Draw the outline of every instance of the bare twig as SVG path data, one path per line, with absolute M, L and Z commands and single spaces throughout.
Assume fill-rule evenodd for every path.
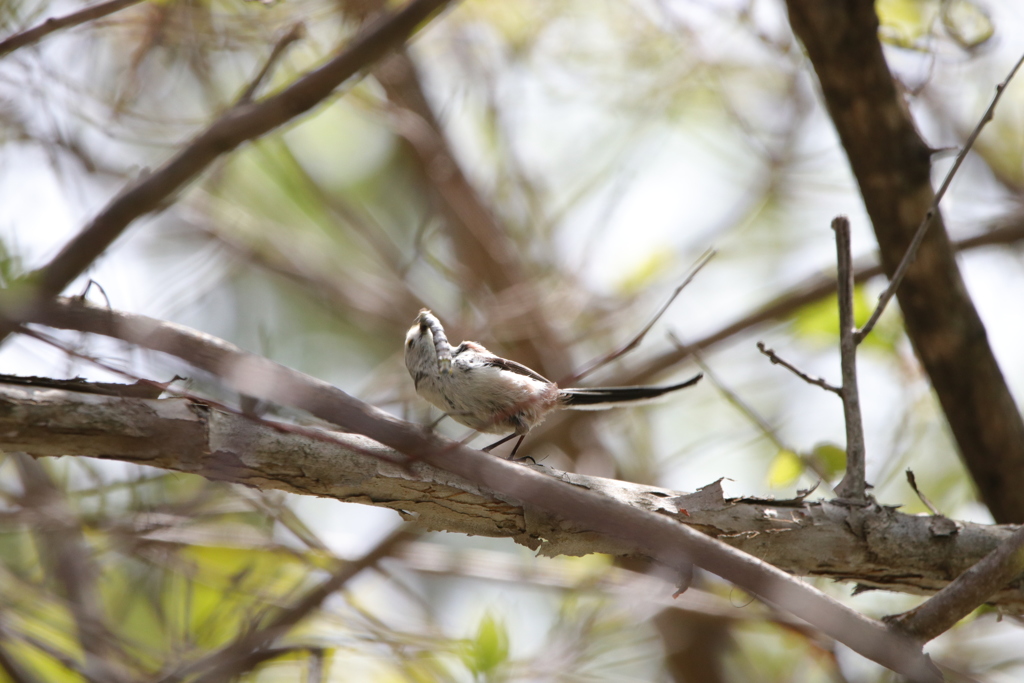
M 996 106 L 1009 83 L 1024 62 L 1023 54 L 1002 82 L 996 86 L 996 92 L 990 104 L 958 154 L 944 179 L 905 253 L 885 290 L 880 294 L 877 306 L 863 328 L 854 332 L 855 343 L 859 344 L 871 331 L 887 305 L 904 279 L 907 270 L 913 261 L 922 242 L 938 211 L 939 205 L 953 178 L 984 127 L 992 118 Z
M 0 42 L 0 58 L 18 49 L 39 41 L 51 33 L 64 28 L 76 26 L 89 21 L 103 17 L 140 2 L 142 0 L 109 0 L 61 17 L 50 18 L 36 26 L 11 36 Z
M 231 109 L 157 170 L 140 178 L 121 192 L 43 268 L 29 277 L 38 287 L 37 296 L 43 298 L 56 295 L 91 264 L 136 218 L 159 209 L 168 198 L 196 177 L 216 159 L 247 141 L 261 136 L 312 108 L 332 93 L 334 89 L 405 40 L 435 11 L 447 4 L 450 0 L 412 0 L 403 9 L 372 22 L 341 53 L 280 92 L 260 101 Z
M 574 383 L 629 352 L 639 346 L 656 323 L 667 311 L 673 302 L 710 260 L 715 256 L 716 252 L 713 248 L 708 248 L 697 260 L 686 277 L 675 289 L 646 325 L 629 341 L 620 347 L 591 361 L 581 370 L 567 378 L 560 380 L 560 384 Z
M 941 681 L 941 675 L 919 648 L 896 636 L 894 632 L 785 573 L 667 516 L 641 509 L 583 487 L 577 487 L 527 467 L 494 458 L 435 437 L 425 437 L 418 426 L 403 422 L 359 401 L 328 384 L 241 350 L 223 340 L 176 325 L 140 316 L 96 309 L 77 302 L 62 301 L 32 308 L 33 322 L 109 335 L 176 356 L 219 376 L 236 391 L 265 400 L 291 405 L 468 480 L 565 519 L 586 520 L 587 529 L 619 539 L 660 563 L 676 570 L 692 562 L 793 613 L 863 655 L 917 681 Z
M 991 595 L 1019 576 L 1024 569 L 1024 527 L 1014 533 L 995 550 L 925 602 L 914 609 L 897 616 L 890 617 L 885 621 L 899 628 L 910 637 L 922 643 L 932 639 L 946 631 L 984 602 Z
M 942 514 L 924 493 L 919 488 L 916 481 L 916 478 L 912 470 L 908 468 L 906 471 L 906 476 L 908 483 L 919 499 L 933 515 L 941 516 Z
M 773 364 L 778 364 L 787 369 L 808 383 L 822 388 L 838 395 L 842 397 L 842 389 L 831 384 L 822 378 L 814 377 L 803 372 L 777 355 L 773 349 L 767 347 L 763 342 L 759 341 L 756 346 L 760 352 L 768 357 Z
M 269 73 L 288 47 L 293 43 L 305 37 L 306 31 L 304 24 L 300 21 L 295 23 L 275 44 L 261 69 L 253 80 L 237 100 L 236 107 L 249 103 Z
M 854 287 L 849 220 L 844 216 L 837 216 L 831 224 L 836 236 L 838 275 L 838 294 L 842 383 L 842 394 L 847 442 L 847 455 L 846 472 L 835 492 L 840 496 L 860 503 L 866 500 L 865 446 L 856 370 L 856 350 L 853 295 Z

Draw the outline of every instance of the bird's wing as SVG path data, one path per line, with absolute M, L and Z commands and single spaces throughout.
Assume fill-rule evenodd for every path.
M 552 384 L 551 381 L 525 365 L 495 355 L 481 345 L 474 342 L 469 342 L 463 341 L 455 351 L 454 356 L 457 356 L 464 351 L 471 349 L 477 352 L 482 357 L 480 361 L 482 365 L 496 368 L 532 378 L 546 384 Z
M 493 356 L 485 360 L 483 364 L 495 367 L 532 378 L 547 384 L 551 384 L 551 381 L 530 368 L 517 362 L 502 358 L 497 356 Z

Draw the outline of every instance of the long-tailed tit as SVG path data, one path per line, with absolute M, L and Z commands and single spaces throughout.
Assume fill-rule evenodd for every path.
M 406 335 L 405 348 L 405 363 L 420 396 L 458 422 L 476 430 L 489 433 L 513 433 L 483 450 L 488 451 L 518 435 L 519 439 L 508 458 L 513 458 L 526 434 L 552 411 L 560 409 L 599 410 L 648 402 L 670 392 L 694 385 L 703 377 L 701 373 L 681 383 L 663 387 L 562 388 L 528 367 L 495 355 L 476 342 L 466 341 L 452 349 L 438 320 L 429 310 L 423 309 Z

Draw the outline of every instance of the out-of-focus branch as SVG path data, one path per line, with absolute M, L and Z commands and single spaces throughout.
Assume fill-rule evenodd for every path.
M 265 658 L 253 655 L 266 648 L 319 608 L 323 601 L 343 587 L 360 572 L 375 565 L 417 534 L 401 526 L 390 534 L 367 553 L 357 560 L 345 563 L 327 579 L 291 605 L 282 609 L 259 628 L 245 633 L 225 647 L 160 679 L 157 683 L 176 683 L 188 678 L 194 683 L 218 683 L 222 681 L 232 680 L 263 662 Z
M 687 276 L 673 291 L 663 305 L 659 308 L 648 322 L 633 338 L 618 348 L 591 361 L 582 369 L 576 372 L 568 378 L 561 379 L 557 382 L 564 386 L 569 383 L 577 382 L 600 368 L 623 356 L 639 346 L 656 323 L 667 311 L 671 305 L 683 290 L 716 254 L 715 249 L 708 249 L 698 259 Z
M 819 275 L 809 278 L 780 295 L 753 312 L 698 340 L 663 353 L 648 361 L 635 370 L 616 377 L 613 383 L 630 384 L 644 384 L 689 357 L 696 351 L 707 349 L 760 325 L 785 318 L 807 305 L 819 301 L 836 292 L 836 282 L 833 276 Z M 1024 240 L 1024 216 L 1013 216 L 995 228 L 954 243 L 956 251 L 967 251 L 985 247 L 1014 244 Z M 882 266 L 871 262 L 875 259 L 861 258 L 854 262 L 854 282 L 860 284 L 885 273 Z
M 176 192 L 194 179 L 217 158 L 232 151 L 243 143 L 263 135 L 309 110 L 331 94 L 334 89 L 406 40 L 428 18 L 450 0 L 412 0 L 402 9 L 372 22 L 338 55 L 278 93 L 257 102 L 233 108 L 216 121 L 158 169 L 138 179 L 117 196 L 44 267 L 30 276 L 37 286 L 36 297 L 45 298 L 58 294 L 79 275 L 138 217 L 157 210 Z
M 815 0 L 787 0 L 791 27 L 804 46 L 819 81 L 824 102 L 848 158 L 878 240 L 883 268 L 892 279 L 935 198 L 931 182 L 931 150 L 919 135 L 888 68 L 878 36 L 879 21 L 872 2 L 819 2 Z M 997 521 L 1024 522 L 1024 422 L 987 340 L 986 331 L 963 282 L 940 212 L 936 213 L 897 294 L 908 335 L 936 393 L 964 461 L 981 496 Z
M 889 630 L 776 568 L 702 534 L 664 513 L 659 514 L 511 462 L 488 456 L 435 436 L 424 435 L 420 428 L 390 416 L 325 383 L 244 351 L 222 340 L 169 323 L 89 306 L 75 301 L 62 301 L 33 308 L 30 320 L 16 320 L 103 334 L 176 356 L 219 377 L 233 389 L 245 395 L 305 410 L 346 430 L 366 436 L 404 454 L 522 502 L 530 509 L 570 520 L 595 533 L 608 536 L 680 573 L 693 563 L 790 612 L 863 655 L 916 681 L 941 681 L 941 675 L 923 652 Z
M 103 17 L 140 2 L 142 0 L 109 0 L 61 17 L 50 18 L 36 26 L 8 37 L 0 42 L 0 58 L 18 49 L 37 42 L 52 33 L 61 29 L 72 27 Z
M 459 283 L 467 294 L 478 293 L 474 298 L 493 312 L 490 322 L 500 330 L 504 326 L 521 330 L 509 345 L 509 353 L 525 364 L 548 376 L 560 377 L 570 373 L 570 359 L 552 326 L 546 318 L 540 295 L 520 259 L 520 248 L 480 195 L 461 166 L 427 97 L 414 62 L 406 50 L 398 50 L 374 69 L 373 74 L 384 89 L 393 108 L 392 115 L 394 128 L 408 143 L 426 186 L 432 189 L 450 236 L 451 246 L 457 255 Z M 485 285 L 496 297 L 491 299 L 481 299 L 481 285 Z
M 249 103 L 266 79 L 277 62 L 284 54 L 288 47 L 305 36 L 306 32 L 303 22 L 297 22 L 284 34 L 278 39 L 260 70 L 236 101 L 236 106 Z
M 118 646 L 118 641 L 108 629 L 97 584 L 99 573 L 92 559 L 77 519 L 41 464 L 26 454 L 16 452 L 11 455 L 20 475 L 28 506 L 44 512 L 46 516 L 34 525 L 43 565 L 60 586 L 75 625 L 78 639 L 84 653 L 85 662 L 82 673 L 87 680 L 97 683 L 128 681 L 120 659 L 125 656 Z

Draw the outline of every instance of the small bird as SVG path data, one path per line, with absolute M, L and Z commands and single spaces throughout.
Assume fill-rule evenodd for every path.
M 513 459 L 526 434 L 551 412 L 559 409 L 600 410 L 649 402 L 671 392 L 696 384 L 704 375 L 699 374 L 681 383 L 663 387 L 560 388 L 555 383 L 522 364 L 497 356 L 476 342 L 464 341 L 454 349 L 450 346 L 439 320 L 428 309 L 422 309 L 405 337 L 405 362 L 418 394 L 457 422 L 476 430 L 488 433 L 513 433 L 482 450 L 488 451 L 519 435 L 518 440 L 509 457 Z

